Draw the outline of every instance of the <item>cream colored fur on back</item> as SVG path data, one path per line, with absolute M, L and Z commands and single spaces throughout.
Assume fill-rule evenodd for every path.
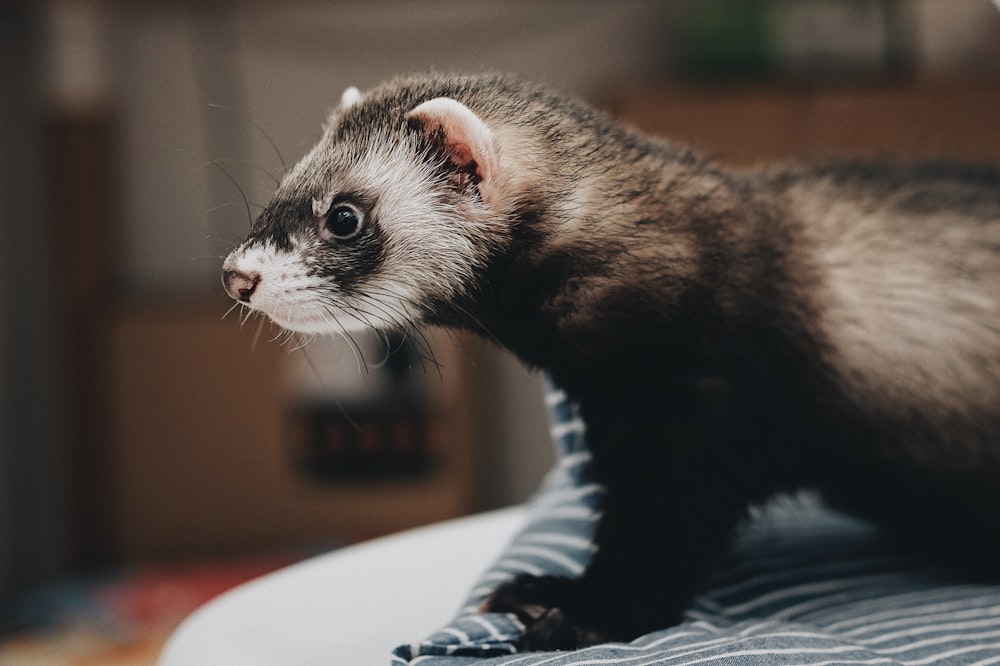
M 827 198 L 812 184 L 795 187 L 788 193 L 795 211 L 808 222 L 803 231 L 813 247 L 824 290 L 821 327 L 834 348 L 831 366 L 840 372 L 844 381 L 857 390 L 865 408 L 879 411 L 886 408 L 932 410 L 940 416 L 962 413 L 971 408 L 995 409 L 1000 399 L 994 390 L 1000 380 L 1000 359 L 995 348 L 1000 336 L 1000 256 L 994 249 L 1000 245 L 1000 224 L 990 224 L 955 213 L 932 213 L 937 220 L 929 224 L 913 211 L 902 216 L 885 202 L 841 196 Z M 991 234 L 984 248 L 984 230 Z M 970 234 L 972 224 L 981 228 Z

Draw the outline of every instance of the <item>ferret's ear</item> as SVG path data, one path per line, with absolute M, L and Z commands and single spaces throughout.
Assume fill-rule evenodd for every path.
M 478 188 L 482 202 L 490 204 L 495 194 L 495 179 L 497 160 L 491 131 L 477 115 L 461 103 L 451 98 L 441 97 L 420 104 L 407 114 L 408 121 L 421 127 L 427 136 L 436 143 L 456 168 L 456 181 L 462 182 L 469 178 Z
M 356 104 L 361 99 L 362 95 L 361 91 L 356 86 L 351 86 L 343 91 L 340 101 L 340 107 L 342 110 L 350 108 Z
M 362 93 L 357 87 L 351 86 L 344 90 L 341 96 L 339 105 L 330 112 L 323 126 L 323 132 L 326 133 L 337 121 L 342 114 L 360 101 L 362 97 Z

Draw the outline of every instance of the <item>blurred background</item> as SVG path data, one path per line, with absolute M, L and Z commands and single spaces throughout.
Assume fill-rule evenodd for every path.
M 763 160 L 851 154 L 1000 161 L 1000 10 L 989 0 L 739 0 L 490 2 L 485 0 L 290 2 L 64 1 L 5 3 L 0 11 L 0 224 L 0 664 L 151 663 L 162 637 L 184 613 L 227 586 L 300 557 L 401 529 L 521 501 L 531 493 L 551 462 L 539 376 L 486 343 L 462 334 L 428 331 L 426 340 L 381 339 L 321 340 L 302 348 L 265 322 L 233 314 L 219 282 L 220 261 L 243 236 L 282 175 L 318 138 L 326 115 L 347 86 L 367 87 L 397 74 L 426 70 L 503 71 L 550 83 L 646 129 L 672 137 L 739 167 Z

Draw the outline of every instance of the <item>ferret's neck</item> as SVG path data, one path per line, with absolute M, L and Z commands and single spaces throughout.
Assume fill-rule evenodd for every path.
M 725 267 L 737 264 L 748 268 L 748 258 L 738 256 L 754 223 L 755 208 L 745 203 L 737 180 L 707 164 L 702 171 L 686 163 L 683 168 L 657 154 L 647 154 L 634 162 L 628 172 L 580 169 L 574 181 L 555 193 L 545 188 L 521 202 L 506 249 L 493 258 L 467 297 L 455 307 L 442 306 L 444 323 L 458 324 L 496 340 L 529 362 L 551 366 L 554 358 L 615 358 L 629 355 L 618 342 L 627 338 L 654 345 L 671 337 L 685 344 L 693 321 L 707 329 L 723 326 L 718 321 L 730 315 L 724 310 L 738 300 L 736 293 L 750 274 L 724 274 Z M 701 304 L 698 313 L 682 313 L 692 300 Z M 600 313 L 614 311 L 616 317 L 606 320 Z

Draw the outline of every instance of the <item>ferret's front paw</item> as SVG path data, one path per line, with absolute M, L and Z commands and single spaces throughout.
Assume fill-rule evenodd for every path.
M 521 643 L 521 648 L 526 651 L 569 650 L 605 642 L 618 638 L 607 627 L 603 627 L 599 614 L 594 612 L 594 600 L 588 597 L 586 586 L 579 580 L 553 576 L 541 576 L 521 575 L 499 587 L 487 600 L 480 609 L 484 612 L 506 612 L 516 614 L 526 628 Z

